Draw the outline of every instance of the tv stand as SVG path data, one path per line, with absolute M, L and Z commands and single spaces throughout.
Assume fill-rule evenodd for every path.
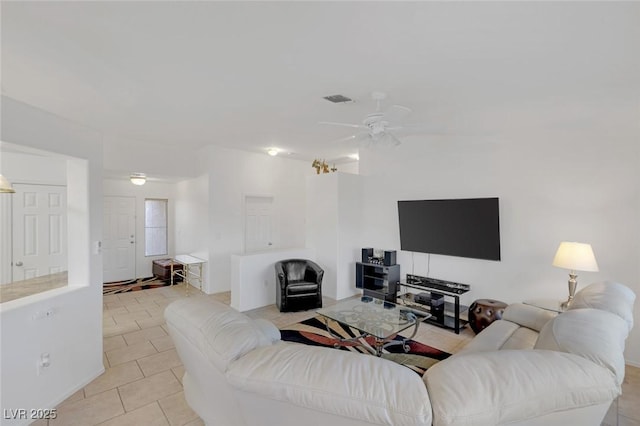
M 387 266 L 379 264 L 356 262 L 356 287 L 363 290 L 363 295 L 372 297 L 395 303 L 398 289 L 397 284 L 400 280 L 400 265 L 393 265 Z
M 425 277 L 409 274 L 406 277 L 406 282 L 400 282 L 399 286 L 421 291 L 416 294 L 407 292 L 398 296 L 396 303 L 407 307 L 419 313 L 422 312 L 430 313 L 432 316 L 424 321 L 440 327 L 453 329 L 457 335 L 460 331 L 469 322 L 460 318 L 460 314 L 468 310 L 468 306 L 460 305 L 460 294 L 463 294 L 471 290 L 469 285 Z

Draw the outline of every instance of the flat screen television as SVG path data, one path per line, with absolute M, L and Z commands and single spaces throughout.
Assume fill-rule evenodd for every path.
M 398 210 L 401 250 L 490 260 L 500 260 L 499 198 L 474 198 L 466 199 L 415 200 L 398 201 Z

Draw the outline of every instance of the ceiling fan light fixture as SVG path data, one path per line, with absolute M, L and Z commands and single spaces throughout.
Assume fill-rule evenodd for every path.
M 9 180 L 5 178 L 1 173 L 0 175 L 0 193 L 15 193 L 15 191 L 12 186 Z
M 145 174 L 143 173 L 132 173 L 130 176 L 130 180 L 132 184 L 140 186 L 145 184 L 147 178 Z

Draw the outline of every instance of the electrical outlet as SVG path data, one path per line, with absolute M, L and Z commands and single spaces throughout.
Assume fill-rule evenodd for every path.
M 34 314 L 32 318 L 35 320 L 39 320 L 47 318 L 51 318 L 54 314 L 55 313 L 54 309 L 50 307 L 43 311 L 38 311 Z

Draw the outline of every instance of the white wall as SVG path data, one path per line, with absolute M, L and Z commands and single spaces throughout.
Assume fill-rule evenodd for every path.
M 355 289 L 355 262 L 359 259 L 363 236 L 361 230 L 363 212 L 362 201 L 362 178 L 358 175 L 339 172 L 335 173 L 315 175 L 307 177 L 306 214 L 306 245 L 316 250 L 316 262 L 325 270 L 323 281 L 323 295 L 338 300 L 351 296 L 359 291 Z
M 176 185 L 175 213 L 175 225 L 174 229 L 175 239 L 175 254 L 191 254 L 208 261 L 203 267 L 203 288 L 208 290 L 209 277 L 211 270 L 208 264 L 209 260 L 208 246 L 209 240 L 209 176 L 207 172 L 199 177 L 182 181 Z
M 273 250 L 257 253 L 231 255 L 231 306 L 240 311 L 244 311 L 275 304 L 278 285 L 275 274 L 274 264 L 279 260 L 301 258 L 316 261 L 314 249 L 305 248 L 294 248 L 290 249 Z
M 149 180 L 142 186 L 134 185 L 127 179 L 105 179 L 103 182 L 103 188 L 104 196 L 116 196 L 131 197 L 135 198 L 136 214 L 136 278 L 144 278 L 152 276 L 152 264 L 153 260 L 172 257 L 176 254 L 175 250 L 176 210 L 175 212 L 176 200 L 176 184 L 161 182 L 156 182 Z M 168 254 L 157 256 L 145 256 L 145 230 L 144 226 L 145 218 L 145 207 L 144 203 L 146 198 L 168 199 Z
M 243 205 L 245 196 L 272 196 L 274 200 L 274 249 L 304 246 L 305 176 L 310 175 L 313 171 L 308 162 L 211 146 L 203 149 L 202 156 L 207 159 L 201 166 L 201 174 L 209 173 L 209 209 L 208 224 L 194 224 L 194 226 L 208 228 L 209 281 L 205 291 L 210 294 L 230 290 L 230 268 L 231 254 L 243 253 L 244 247 L 244 216 Z
M 1 304 L 0 309 L 1 336 L 0 367 L 2 374 L 0 398 L 2 409 L 16 408 L 33 409 L 52 408 L 88 383 L 104 371 L 102 356 L 102 257 L 91 250 L 92 244 L 100 240 L 102 231 L 102 143 L 100 135 L 91 130 L 64 120 L 6 97 L 2 97 L 2 132 L 0 140 L 14 144 L 40 149 L 76 158 L 67 162 L 69 201 L 69 259 L 75 259 L 69 270 L 69 286 Z M 50 353 L 51 366 L 38 375 L 37 362 L 43 352 Z M 53 312 L 48 318 L 38 319 L 38 313 Z M 3 420 L 3 424 L 26 424 L 26 422 Z
M 429 137 L 407 139 L 395 150 L 369 150 L 360 152 L 360 172 L 369 176 L 365 188 L 365 233 L 371 246 L 400 249 L 396 201 L 404 199 L 425 199 L 497 196 L 500 200 L 502 261 L 497 262 L 431 255 L 429 264 L 427 255 L 398 252 L 403 275 L 409 272 L 470 284 L 473 288 L 463 299 L 468 303 L 478 298 L 493 298 L 510 302 L 542 297 L 566 299 L 568 272 L 550 265 L 560 241 L 580 241 L 592 244 L 600 269 L 598 273 L 578 272 L 579 289 L 594 281 L 613 280 L 626 284 L 640 296 L 640 187 L 640 134 L 635 119 L 626 121 L 609 116 L 606 102 L 594 111 L 582 112 L 589 118 L 575 123 L 564 119 L 562 113 L 530 110 L 521 116 L 514 107 L 508 120 L 495 124 L 504 126 L 501 132 L 485 138 Z M 640 366 L 640 328 L 636 326 L 627 342 L 626 360 Z M 635 319 L 640 318 L 640 303 L 636 302 Z

